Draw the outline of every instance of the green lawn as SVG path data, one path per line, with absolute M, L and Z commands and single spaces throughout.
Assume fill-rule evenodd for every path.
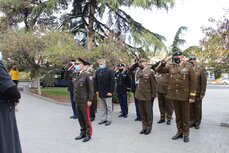
M 60 88 L 56 87 L 48 87 L 41 89 L 42 90 L 42 94 L 53 96 L 64 97 L 69 98 L 69 90 L 68 92 L 67 88 L 58 87 Z

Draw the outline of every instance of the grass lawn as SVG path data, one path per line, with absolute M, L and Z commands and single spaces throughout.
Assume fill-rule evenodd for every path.
M 40 89 L 42 90 L 42 94 L 50 96 L 63 97 L 69 98 L 69 92 L 65 86 L 64 88 L 62 87 L 57 88 L 59 87 L 47 87 L 45 88 Z

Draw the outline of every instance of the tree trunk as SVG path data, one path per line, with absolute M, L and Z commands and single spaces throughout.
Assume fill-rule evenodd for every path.
M 39 73 L 36 77 L 37 87 L 38 95 L 41 95 L 41 90 L 40 81 L 40 77 Z
M 96 0 L 91 0 L 91 2 L 89 8 L 89 22 L 88 31 L 89 29 L 88 36 L 88 49 L 89 51 L 92 50 L 93 44 L 93 40 L 94 30 L 93 32 L 94 17 L 96 4 Z

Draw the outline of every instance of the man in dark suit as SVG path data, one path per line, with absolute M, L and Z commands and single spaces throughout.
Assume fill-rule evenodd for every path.
M 100 100 L 100 108 L 102 112 L 102 117 L 100 123 L 99 121 L 100 126 L 102 124 L 106 124 L 104 125 L 108 126 L 111 124 L 112 114 L 112 96 L 114 92 L 115 88 L 115 80 L 114 71 L 110 69 L 106 66 L 106 62 L 104 59 L 100 59 L 98 62 L 99 64 L 99 68 L 96 72 L 95 79 L 95 90 L 99 96 Z

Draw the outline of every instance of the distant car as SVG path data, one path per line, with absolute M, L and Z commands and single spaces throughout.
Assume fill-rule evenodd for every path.
M 69 80 L 65 80 L 64 77 L 64 70 L 52 70 L 50 71 L 42 77 L 40 81 L 40 85 L 43 87 L 67 87 L 69 83 Z
M 229 78 L 223 78 L 221 82 L 223 84 L 229 84 Z

